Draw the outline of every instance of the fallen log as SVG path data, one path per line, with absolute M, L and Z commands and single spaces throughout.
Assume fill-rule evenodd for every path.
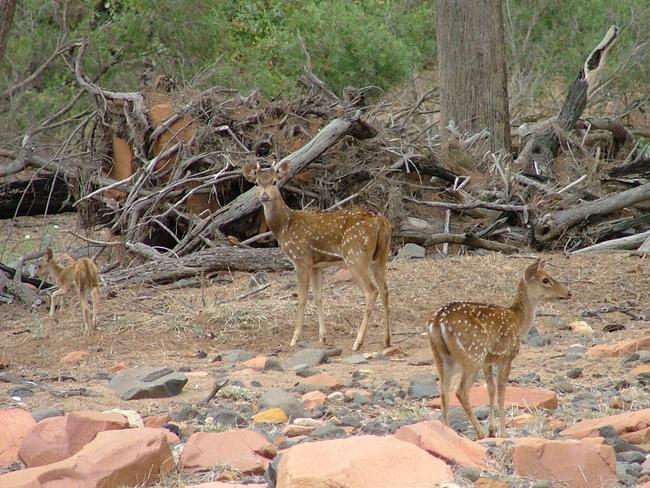
M 5 183 L 0 185 L 0 219 L 9 219 L 20 216 L 51 214 L 74 211 L 72 204 L 67 183 L 62 177 L 51 174 L 27 180 L 14 181 Z
M 178 259 L 167 258 L 157 261 L 149 261 L 143 264 L 126 269 L 121 269 L 109 272 L 102 276 L 107 288 L 112 289 L 120 288 L 134 284 L 159 284 L 196 276 L 205 273 L 223 270 L 235 270 L 251 272 L 262 270 L 273 271 L 279 271 L 293 269 L 292 265 L 279 248 L 267 249 L 228 247 L 218 247 L 209 249 L 205 249 Z
M 592 217 L 606 215 L 631 205 L 650 199 L 650 182 L 627 190 L 568 208 L 557 212 L 544 215 L 533 225 L 533 237 L 538 243 L 545 244 L 557 237 L 568 229 Z
M 426 245 L 431 245 L 447 243 L 461 245 L 476 248 L 481 248 L 492 251 L 501 252 L 508 254 L 520 252 L 520 248 L 500 242 L 479 238 L 474 235 L 469 233 L 459 234 L 441 233 L 441 234 L 432 234 L 425 242 Z
M 571 131 L 586 107 L 589 96 L 595 87 L 597 78 L 603 67 L 608 53 L 619 35 L 617 26 L 611 26 L 601 41 L 589 55 L 569 90 L 559 115 L 555 120 L 543 122 L 533 133 L 524 144 L 515 163 L 527 173 L 544 176 L 550 179 L 554 179 L 552 164 L 560 146 L 559 133 Z
M 620 250 L 631 250 L 636 249 L 648 239 L 650 239 L 650 230 L 642 233 L 631 236 L 604 241 L 572 252 L 572 254 L 575 254 L 587 252 L 601 251 Z

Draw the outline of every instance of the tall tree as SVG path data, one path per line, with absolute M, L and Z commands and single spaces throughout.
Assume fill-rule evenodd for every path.
M 6 42 L 13 20 L 16 4 L 16 0 L 0 0 L 0 62 L 4 54 L 6 47 Z
M 461 133 L 489 130 L 491 138 L 490 146 L 493 151 L 510 151 L 510 136 L 503 8 L 501 0 L 473 0 L 469 1 L 447 0 L 437 0 L 437 30 L 438 64 L 441 93 L 441 134 L 445 143 L 448 133 L 444 128 L 452 120 Z

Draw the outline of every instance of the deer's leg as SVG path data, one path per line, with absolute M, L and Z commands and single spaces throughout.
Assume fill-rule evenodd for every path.
M 480 439 L 486 437 L 478 421 L 473 412 L 470 401 L 469 395 L 469 391 L 476 378 L 477 374 L 479 370 L 474 367 L 470 368 L 465 366 L 462 373 L 461 379 L 456 392 L 458 399 L 470 420 L 477 434 L 477 438 Z
M 99 299 L 99 289 L 97 288 L 93 288 L 91 292 L 92 304 L 92 329 L 96 331 L 96 312 Z
M 79 296 L 85 328 L 87 333 L 91 335 L 90 318 L 90 313 L 88 303 L 88 297 L 86 293 L 81 293 Z
M 499 436 L 505 436 L 506 432 L 505 411 L 505 393 L 507 381 L 511 370 L 511 360 L 499 365 L 497 379 L 497 399 L 499 411 Z
M 59 289 L 52 293 L 51 298 L 50 311 L 49 315 L 52 320 L 56 323 L 58 323 L 58 319 L 55 314 L 56 300 L 59 297 L 61 297 L 61 309 L 63 306 L 63 295 L 65 294 L 65 290 L 61 289 Z
M 495 395 L 496 391 L 493 374 L 493 365 L 487 365 L 484 367 L 484 371 L 489 399 L 488 433 L 488 436 L 493 437 L 495 436 L 496 432 L 494 420 L 494 413 Z
M 377 286 L 383 306 L 384 314 L 384 347 L 389 347 L 391 340 L 390 327 L 389 323 L 390 319 L 389 300 L 389 291 L 385 280 L 386 268 L 386 263 L 383 262 L 373 263 L 372 268 L 371 268 L 375 282 Z
M 319 342 L 324 344 L 326 341 L 326 328 L 324 319 L 323 302 L 322 296 L 323 290 L 323 282 L 324 276 L 322 268 L 313 268 L 311 272 L 311 278 L 314 301 L 317 309 L 319 332 Z
M 303 330 L 304 316 L 304 312 L 307 299 L 310 279 L 310 271 L 308 267 L 296 267 L 297 288 L 298 294 L 298 303 L 296 323 L 293 337 L 290 346 L 292 347 L 296 346 L 297 342 L 300 338 Z
M 366 305 L 363 319 L 358 331 L 357 337 L 352 348 L 354 351 L 358 350 L 363 343 L 368 325 L 369 319 L 373 310 L 378 294 L 377 288 L 372 281 L 368 268 L 364 263 L 360 263 L 351 267 L 348 263 L 351 274 L 362 289 L 365 295 Z
M 429 338 L 434 360 L 438 371 L 441 403 L 442 415 L 443 423 L 447 426 L 449 425 L 448 416 L 448 408 L 449 396 L 451 388 L 451 381 L 453 377 L 453 365 L 452 358 L 445 356 L 439 349 L 437 342 L 438 341 L 443 339 L 439 336 L 435 337 L 435 334 L 429 333 Z

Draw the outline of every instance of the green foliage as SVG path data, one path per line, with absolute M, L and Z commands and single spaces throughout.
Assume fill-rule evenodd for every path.
M 178 82 L 201 89 L 216 84 L 248 90 L 256 88 L 271 96 L 289 93 L 297 87 L 297 79 L 309 56 L 314 71 L 338 94 L 346 86 L 374 86 L 384 89 L 404 81 L 411 71 L 434 66 L 436 53 L 434 0 L 206 0 L 69 0 L 65 24 L 70 40 L 88 38 L 90 42 L 83 68 L 90 77 L 102 71 L 100 84 L 114 90 L 132 91 L 139 88 L 144 70 L 173 75 Z M 644 91 L 650 77 L 647 59 L 648 46 L 639 50 L 625 63 L 635 47 L 649 40 L 650 4 L 636 0 L 574 2 L 567 0 L 504 0 L 508 25 L 508 47 L 511 77 L 518 90 L 531 90 L 557 79 L 563 87 L 612 22 L 624 27 L 617 47 L 612 51 L 608 71 L 617 74 L 616 88 Z M 29 76 L 51 54 L 62 31 L 63 18 L 60 3 L 26 0 L 19 2 L 5 57 L 0 63 L 0 86 L 9 87 Z M 80 90 L 68 66 L 58 57 L 37 79 L 0 104 L 0 126 L 10 125 L 13 134 L 19 134 L 62 106 Z M 120 62 L 105 69 L 116 56 Z M 82 111 L 78 107 L 69 116 Z

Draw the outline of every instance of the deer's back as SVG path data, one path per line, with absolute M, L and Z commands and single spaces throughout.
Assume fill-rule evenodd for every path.
M 373 258 L 378 246 L 378 237 L 383 229 L 388 229 L 388 247 L 390 242 L 390 224 L 384 216 L 370 211 L 359 209 L 357 210 L 342 210 L 334 212 L 324 212 L 294 211 L 284 232 L 280 244 L 292 261 L 303 259 L 310 259 L 316 264 L 322 262 L 337 261 L 356 256 L 369 256 Z
M 81 258 L 74 264 L 75 281 L 79 290 L 83 292 L 99 286 L 98 272 L 96 266 L 92 260 L 88 258 Z
M 496 361 L 500 357 L 517 355 L 519 348 L 519 342 L 517 318 L 513 311 L 507 307 L 469 302 L 455 302 L 442 307 L 430 322 L 430 326 L 436 328 L 450 353 L 456 356 L 464 356 L 473 361 L 481 362 L 487 360 L 491 362 Z

